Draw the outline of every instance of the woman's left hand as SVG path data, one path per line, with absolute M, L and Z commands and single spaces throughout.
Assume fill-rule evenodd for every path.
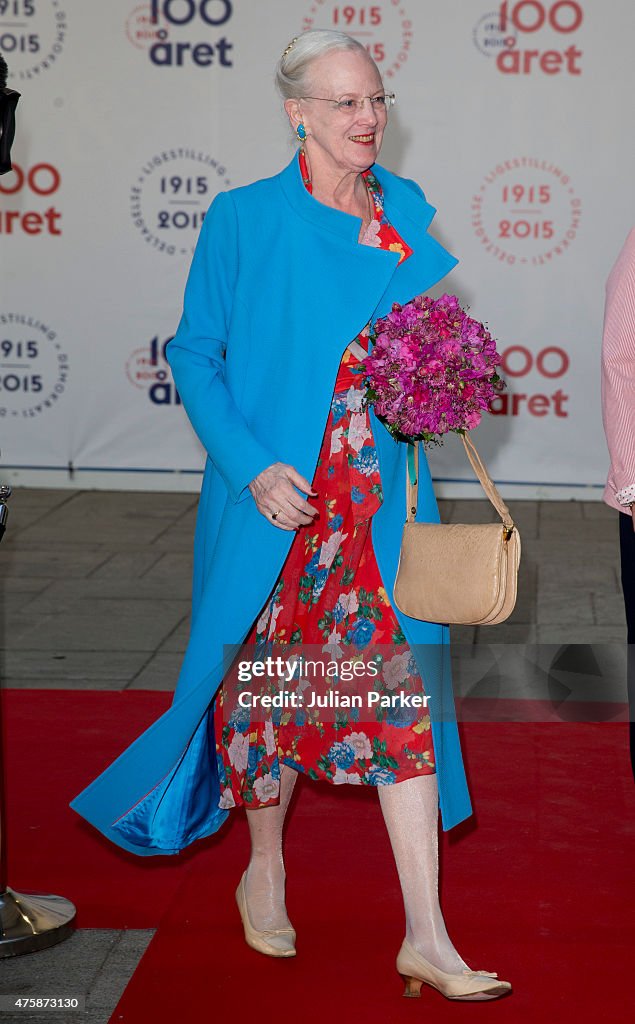
M 313 496 L 317 496 L 311 485 L 293 466 L 278 462 L 268 467 L 254 478 L 249 486 L 259 512 L 281 529 L 289 531 L 311 523 L 320 512 L 302 497 L 295 488 Z

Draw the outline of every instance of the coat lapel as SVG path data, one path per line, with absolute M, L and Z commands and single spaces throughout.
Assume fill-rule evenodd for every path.
M 380 300 L 374 312 L 374 317 L 381 317 L 390 311 L 393 302 L 405 303 L 430 289 L 458 264 L 458 260 L 426 231 L 437 211 L 416 188 L 379 165 L 374 165 L 373 169 L 383 189 L 386 215 L 397 231 L 413 250 L 412 255 L 398 266 L 390 283 L 389 294 L 385 293 Z
M 320 203 L 307 191 L 302 179 L 296 154 L 286 168 L 276 176 L 287 201 L 300 220 L 294 220 L 294 227 L 306 240 L 306 255 L 302 257 L 305 266 L 319 266 L 320 287 L 313 294 L 307 289 L 303 294 L 303 310 L 308 322 L 322 323 L 324 318 L 324 297 L 328 295 L 329 315 L 338 328 L 332 335 L 334 359 L 338 360 L 346 344 L 353 340 L 368 322 L 389 312 L 393 302 L 404 303 L 429 289 L 447 274 L 459 261 L 426 232 L 436 212 L 417 188 L 376 163 L 372 169 L 382 186 L 386 216 L 414 252 L 400 264 L 398 254 L 360 244 L 358 240 L 361 224 L 360 218 Z M 329 336 L 322 339 L 328 346 Z
M 399 255 L 358 243 L 362 219 L 321 203 L 308 192 L 302 180 L 296 155 L 289 165 L 276 177 L 286 200 L 288 215 L 285 219 L 285 252 L 288 265 L 287 280 L 290 292 L 284 303 L 290 337 L 298 329 L 293 319 L 300 315 L 303 324 L 309 324 L 319 333 L 323 354 L 330 353 L 322 371 L 327 375 L 324 382 L 332 380 L 344 349 L 366 325 L 382 297 L 389 288 L 399 261 Z M 299 277 L 302 282 L 298 303 L 298 286 L 291 283 Z M 317 280 L 311 285 L 312 273 Z M 323 382 L 313 380 L 314 386 Z

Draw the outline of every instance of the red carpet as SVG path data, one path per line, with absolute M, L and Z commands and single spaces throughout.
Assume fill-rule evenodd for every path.
M 168 707 L 172 696 L 163 693 L 24 690 L 4 690 L 3 695 L 8 824 L 7 822 L 9 883 L 15 890 L 59 893 L 71 899 L 78 908 L 77 927 L 140 928 L 155 927 L 183 879 L 185 853 L 178 858 L 139 858 L 114 846 L 68 807 L 68 802 Z
M 78 903 L 80 927 L 159 927 L 111 1019 L 126 1024 L 161 1024 L 178 1020 L 230 1019 L 239 1022 L 292 1015 L 310 1023 L 343 1017 L 355 1024 L 464 1019 L 522 1024 L 541 1018 L 580 1022 L 621 1021 L 632 1014 L 630 971 L 634 951 L 633 812 L 635 802 L 625 724 L 515 723 L 467 723 L 461 732 L 476 815 L 442 838 L 442 900 L 450 935 L 472 967 L 494 970 L 514 983 L 514 994 L 500 1001 L 470 1005 L 451 1003 L 424 985 L 422 1000 L 406 1000 L 393 962 L 403 934 L 403 913 L 396 875 L 376 793 L 299 780 L 290 813 L 286 847 L 289 913 L 298 933 L 296 959 L 275 961 L 246 948 L 233 894 L 248 855 L 247 824 L 239 811 L 214 838 L 198 843 L 177 858 L 138 859 L 110 845 L 66 807 L 68 800 L 169 704 L 169 694 L 10 690 L 6 695 L 8 729 L 10 884 L 16 888 L 61 892 Z

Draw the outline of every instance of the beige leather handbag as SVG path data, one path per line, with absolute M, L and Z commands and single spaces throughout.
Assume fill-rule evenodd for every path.
M 409 616 L 434 623 L 492 625 L 508 619 L 515 605 L 517 593 L 517 576 L 521 551 L 520 536 L 508 510 L 472 442 L 467 436 L 461 435 L 467 456 L 487 496 L 500 516 L 502 523 L 466 524 L 443 524 L 415 522 L 418 490 L 418 464 L 419 444 L 414 444 L 414 484 L 408 471 L 406 480 L 407 516 L 403 532 L 400 557 L 393 595 L 397 608 Z

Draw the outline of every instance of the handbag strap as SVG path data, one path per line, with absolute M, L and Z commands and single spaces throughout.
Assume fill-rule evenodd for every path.
M 463 434 L 461 438 L 469 461 L 487 497 L 496 510 L 507 530 L 511 531 L 514 527 L 510 512 L 491 478 L 471 438 Z M 415 518 L 417 509 L 418 491 L 419 442 L 415 442 L 409 449 L 408 453 L 406 479 L 406 500 L 407 506 L 406 513 L 407 521 L 412 522 Z M 412 449 L 412 463 L 410 459 L 410 453 Z

